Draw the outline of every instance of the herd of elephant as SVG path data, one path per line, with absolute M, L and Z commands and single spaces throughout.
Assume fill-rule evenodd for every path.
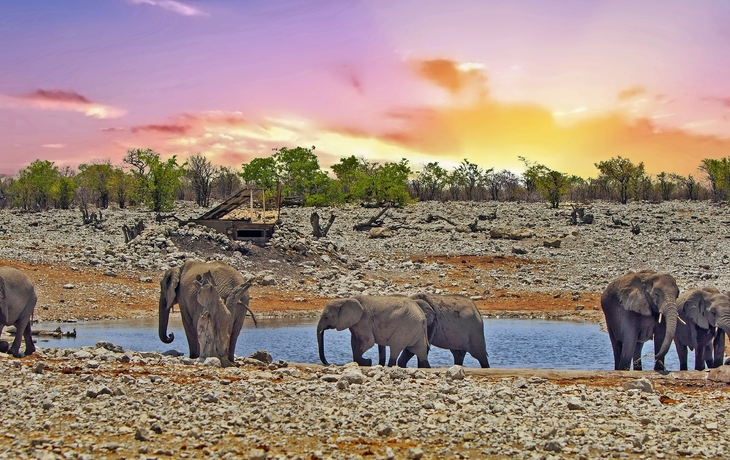
M 688 349 L 695 351 L 695 370 L 723 365 L 726 332 L 730 336 L 730 297 L 713 287 L 690 289 L 680 295 L 675 279 L 669 274 L 646 270 L 621 276 L 609 283 L 600 298 L 617 370 L 642 370 L 641 353 L 645 341 L 654 340 L 655 371 L 665 371 L 664 360 L 673 341 L 676 347 L 681 370 L 687 370 Z M 431 346 L 451 350 L 455 364 L 462 365 L 467 352 L 485 368 L 489 367 L 482 316 L 472 300 L 465 296 L 418 293 L 414 295 L 361 295 L 329 301 L 322 312 L 316 329 L 320 361 L 327 366 L 324 349 L 324 332 L 329 329 L 350 330 L 353 361 L 364 366 L 372 365 L 372 360 L 363 358 L 365 351 L 378 344 L 379 365 L 386 365 L 386 347 L 391 348 L 387 365 L 405 367 L 413 356 L 417 357 L 419 367 L 429 367 L 428 352 Z M 165 272 L 160 282 L 159 313 L 159 337 L 165 344 L 174 341 L 174 334 L 167 332 L 170 313 L 176 303 L 179 307 L 191 358 L 217 357 L 223 366 L 233 365 L 237 340 L 247 314 L 256 319 L 249 307 L 249 282 L 234 268 L 220 261 L 204 262 L 190 260 Z M 27 275 L 13 267 L 0 267 L 0 334 L 5 325 L 15 325 L 17 332 L 11 345 L 0 340 L 0 351 L 20 357 L 21 338 L 25 341 L 25 356 L 36 351 L 31 335 L 31 320 L 37 300 L 33 284 Z

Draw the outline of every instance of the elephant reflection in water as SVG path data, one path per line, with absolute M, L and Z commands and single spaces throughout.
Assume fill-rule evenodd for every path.
M 216 287 L 215 282 L 210 271 L 208 271 L 202 275 L 197 275 L 195 283 L 197 287 L 197 301 L 203 308 L 197 323 L 197 334 L 201 361 L 211 356 L 220 359 L 222 367 L 228 367 L 234 365 L 229 359 L 229 346 L 232 329 L 232 314 L 224 304 Z
M 679 309 L 679 316 L 681 320 L 677 326 L 675 342 L 680 364 L 680 370 L 688 370 L 688 348 L 695 351 L 695 370 L 704 370 L 705 366 L 712 368 L 722 366 L 725 348 L 725 334 L 730 332 L 730 298 L 716 289 L 711 287 L 699 289 L 691 289 L 680 295 L 677 301 Z

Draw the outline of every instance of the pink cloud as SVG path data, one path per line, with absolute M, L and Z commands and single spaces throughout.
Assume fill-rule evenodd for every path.
M 89 117 L 103 119 L 120 117 L 126 114 L 125 110 L 108 105 L 97 103 L 78 93 L 72 91 L 39 89 L 30 93 L 19 95 L 4 95 L 0 94 L 0 108 L 6 107 L 15 108 L 32 108 L 44 110 L 60 110 L 77 112 L 82 113 Z
M 44 144 L 41 146 L 45 148 L 49 148 L 58 149 L 63 148 L 68 144 L 57 143 L 53 143 L 55 144 Z
M 197 8 L 179 1 L 169 0 L 130 0 L 132 4 L 139 5 L 157 6 L 172 12 L 185 16 L 208 16 L 210 15 Z

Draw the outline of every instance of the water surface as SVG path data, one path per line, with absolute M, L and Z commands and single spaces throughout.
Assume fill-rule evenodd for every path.
M 491 367 L 514 368 L 613 370 L 613 358 L 608 334 L 601 331 L 598 324 L 560 321 L 512 319 L 484 319 L 485 333 Z M 175 340 L 170 344 L 164 344 L 158 338 L 156 318 L 151 318 L 64 323 L 46 322 L 38 324 L 33 328 L 49 330 L 59 327 L 64 331 L 76 328 L 78 337 L 57 339 L 38 337 L 38 346 L 72 348 L 95 345 L 97 341 L 106 340 L 133 351 L 167 351 L 172 349 L 188 354 L 188 346 L 180 318 L 172 317 L 167 331 L 175 333 Z M 247 319 L 238 340 L 236 356 L 248 356 L 260 348 L 269 351 L 275 360 L 305 363 L 320 363 L 316 337 L 316 319 L 288 319 L 261 319 L 257 328 Z M 330 330 L 325 332 L 325 352 L 329 363 L 344 364 L 352 360 L 349 330 L 339 332 Z M 432 347 L 428 358 L 433 368 L 453 365 L 453 357 L 448 350 Z M 646 342 L 643 352 L 645 369 L 653 369 L 653 342 Z M 669 370 L 679 370 L 679 364 L 673 345 L 665 361 Z M 465 367 L 479 367 L 479 362 L 467 354 L 464 363 Z M 377 346 L 363 355 L 377 363 Z M 409 363 L 409 367 L 417 367 L 415 356 Z M 690 351 L 690 370 L 694 365 L 694 357 Z

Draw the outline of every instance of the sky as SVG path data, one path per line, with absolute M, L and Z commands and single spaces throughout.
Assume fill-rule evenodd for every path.
M 50 160 L 60 167 L 107 160 L 118 166 L 129 148 L 152 148 L 166 158 L 175 155 L 181 161 L 198 152 L 215 164 L 237 168 L 256 157 L 269 157 L 275 147 L 314 146 L 323 169 L 350 155 L 377 162 L 408 160 L 413 171 L 432 161 L 450 170 L 465 159 L 486 169 L 524 171 L 520 156 L 555 170 L 588 178 L 598 176 L 595 163 L 619 156 L 644 163 L 647 173 L 671 172 L 699 177 L 700 160 L 730 156 L 730 1 L 642 0 L 469 1 L 393 0 L 185 0 L 7 0 L 0 5 L 0 174 L 13 175 L 36 159 Z

